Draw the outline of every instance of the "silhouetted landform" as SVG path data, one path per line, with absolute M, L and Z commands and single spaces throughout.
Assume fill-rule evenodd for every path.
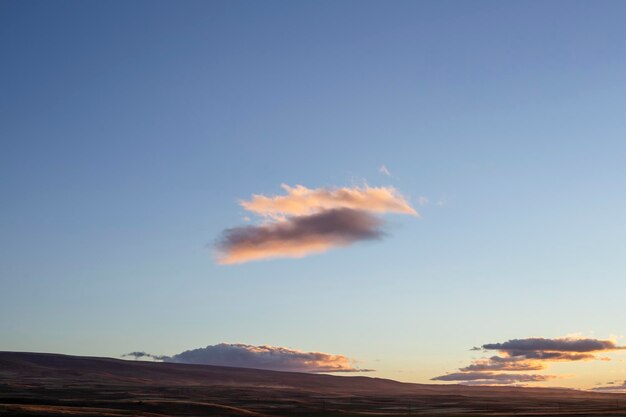
M 0 415 L 15 416 L 137 416 L 153 417 L 174 416 L 244 416 L 248 417 L 281 416 L 289 417 L 410 416 L 472 417 L 479 416 L 626 416 L 626 395 L 559 389 L 413 384 L 384 379 L 359 376 L 334 376 L 227 367 L 134 361 L 40 353 L 0 352 Z

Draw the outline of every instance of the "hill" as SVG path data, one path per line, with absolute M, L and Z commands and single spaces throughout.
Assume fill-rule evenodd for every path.
M 357 376 L 340 376 L 273 371 L 243 368 L 149 362 L 41 353 L 0 352 L 0 415 L 64 416 L 222 416 L 335 416 L 368 415 L 389 416 L 422 415 L 458 416 L 509 415 L 516 413 L 523 415 L 566 416 L 571 415 L 626 416 L 626 395 L 555 389 L 422 384 L 403 383 L 386 379 Z

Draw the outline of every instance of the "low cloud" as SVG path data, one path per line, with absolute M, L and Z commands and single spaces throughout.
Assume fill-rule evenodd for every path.
M 305 352 L 284 347 L 266 346 L 268 345 L 257 346 L 242 344 L 232 344 L 223 343 L 186 351 L 172 356 L 151 355 L 144 352 L 134 352 L 122 356 L 132 356 L 138 359 L 148 357 L 172 363 L 199 364 L 207 365 L 241 367 L 282 371 L 318 373 L 353 372 L 369 372 L 369 369 L 361 369 L 354 366 L 354 361 L 345 356 L 318 352 Z
M 588 338 L 558 338 L 554 339 L 540 338 L 528 338 L 524 339 L 514 339 L 501 343 L 486 344 L 481 347 L 486 350 L 497 350 L 502 352 L 506 352 L 513 356 L 539 352 L 593 352 L 623 349 L 623 347 L 618 347 L 614 341 L 610 340 L 603 340 Z
M 473 361 L 470 365 L 460 368 L 459 372 L 448 374 L 433 378 L 433 380 L 450 381 L 484 381 L 485 385 L 490 381 L 495 381 L 499 384 L 505 384 L 507 380 L 512 384 L 543 381 L 553 378 L 539 379 L 531 379 L 528 374 L 511 374 L 502 372 L 525 372 L 547 369 L 549 362 L 565 362 L 599 360 L 609 360 L 608 358 L 595 356 L 600 353 L 625 349 L 617 345 L 614 341 L 579 337 L 554 338 L 556 339 L 538 338 L 512 339 L 501 343 L 491 343 L 483 345 L 479 348 L 475 347 L 470 350 L 496 351 L 500 354 L 487 358 L 483 358 Z M 526 380 L 511 378 L 511 375 L 518 375 Z M 546 375 L 531 375 L 533 377 Z
M 591 388 L 592 391 L 612 393 L 626 393 L 626 380 L 624 381 L 613 381 L 607 382 L 605 386 L 602 386 Z
M 466 367 L 458 369 L 463 372 L 472 372 L 476 371 L 480 372 L 485 371 L 520 371 L 541 370 L 546 368 L 545 364 L 538 362 L 530 362 L 522 358 L 516 358 L 493 356 L 490 358 L 477 360 Z
M 283 185 L 286 195 L 268 197 L 261 195 L 255 195 L 249 200 L 240 202 L 242 207 L 264 219 L 263 223 L 259 225 L 242 226 L 224 230 L 215 245 L 217 262 L 221 264 L 232 264 L 281 257 L 302 257 L 307 255 L 326 251 L 332 248 L 347 246 L 356 242 L 381 238 L 384 234 L 382 228 L 383 220 L 375 214 L 394 213 L 418 215 L 404 197 L 392 187 L 321 188 L 310 189 L 300 185 L 293 187 Z
M 496 373 L 488 372 L 460 372 L 458 373 L 452 373 L 432 378 L 432 380 L 441 381 L 470 382 L 484 384 L 506 384 L 536 382 L 540 382 L 557 378 L 553 375 L 527 374 Z
M 137 351 L 133 352 L 132 352 L 125 354 L 123 354 L 122 357 L 132 357 L 137 360 L 138 359 L 147 359 L 147 358 L 155 360 L 163 360 L 167 358 L 168 358 L 168 356 L 160 355 L 154 355 L 149 353 Z

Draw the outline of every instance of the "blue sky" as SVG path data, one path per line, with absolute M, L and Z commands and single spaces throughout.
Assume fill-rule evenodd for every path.
M 623 335 L 626 251 L 626 126 L 626 50 L 623 2 L 449 2 L 288 1 L 244 2 L 57 2 L 1 1 L 0 6 L 0 193 L 0 349 L 112 356 L 139 349 L 166 355 L 221 342 L 265 344 L 348 355 L 380 376 L 423 383 L 476 357 L 470 347 L 524 337 L 553 338 L 578 333 L 603 339 Z M 365 242 L 300 259 L 281 259 L 226 266 L 215 264 L 211 246 L 225 228 L 241 225 L 246 214 L 237 202 L 254 194 L 277 195 L 283 183 L 311 188 L 362 185 L 365 181 L 372 186 L 393 186 L 412 202 L 423 218 L 388 215 L 390 235 L 381 241 Z M 585 386 L 626 376 L 626 366 L 617 356 L 614 361 L 554 365 L 580 377 L 560 380 L 552 385 Z M 419 196 L 429 197 L 429 205 L 417 206 Z M 383 163 L 393 176 L 378 172 Z

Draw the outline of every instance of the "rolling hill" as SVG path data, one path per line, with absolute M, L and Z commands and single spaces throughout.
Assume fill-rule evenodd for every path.
M 393 380 L 360 376 L 340 376 L 273 371 L 243 368 L 121 360 L 109 358 L 83 357 L 46 353 L 0 352 L 0 415 L 61 416 L 120 416 L 124 415 L 149 416 L 232 416 L 236 415 L 257 416 L 347 416 L 368 415 L 389 416 L 412 415 L 466 416 L 501 415 L 579 415 L 626 416 L 626 395 L 559 389 L 469 386 L 401 383 Z

